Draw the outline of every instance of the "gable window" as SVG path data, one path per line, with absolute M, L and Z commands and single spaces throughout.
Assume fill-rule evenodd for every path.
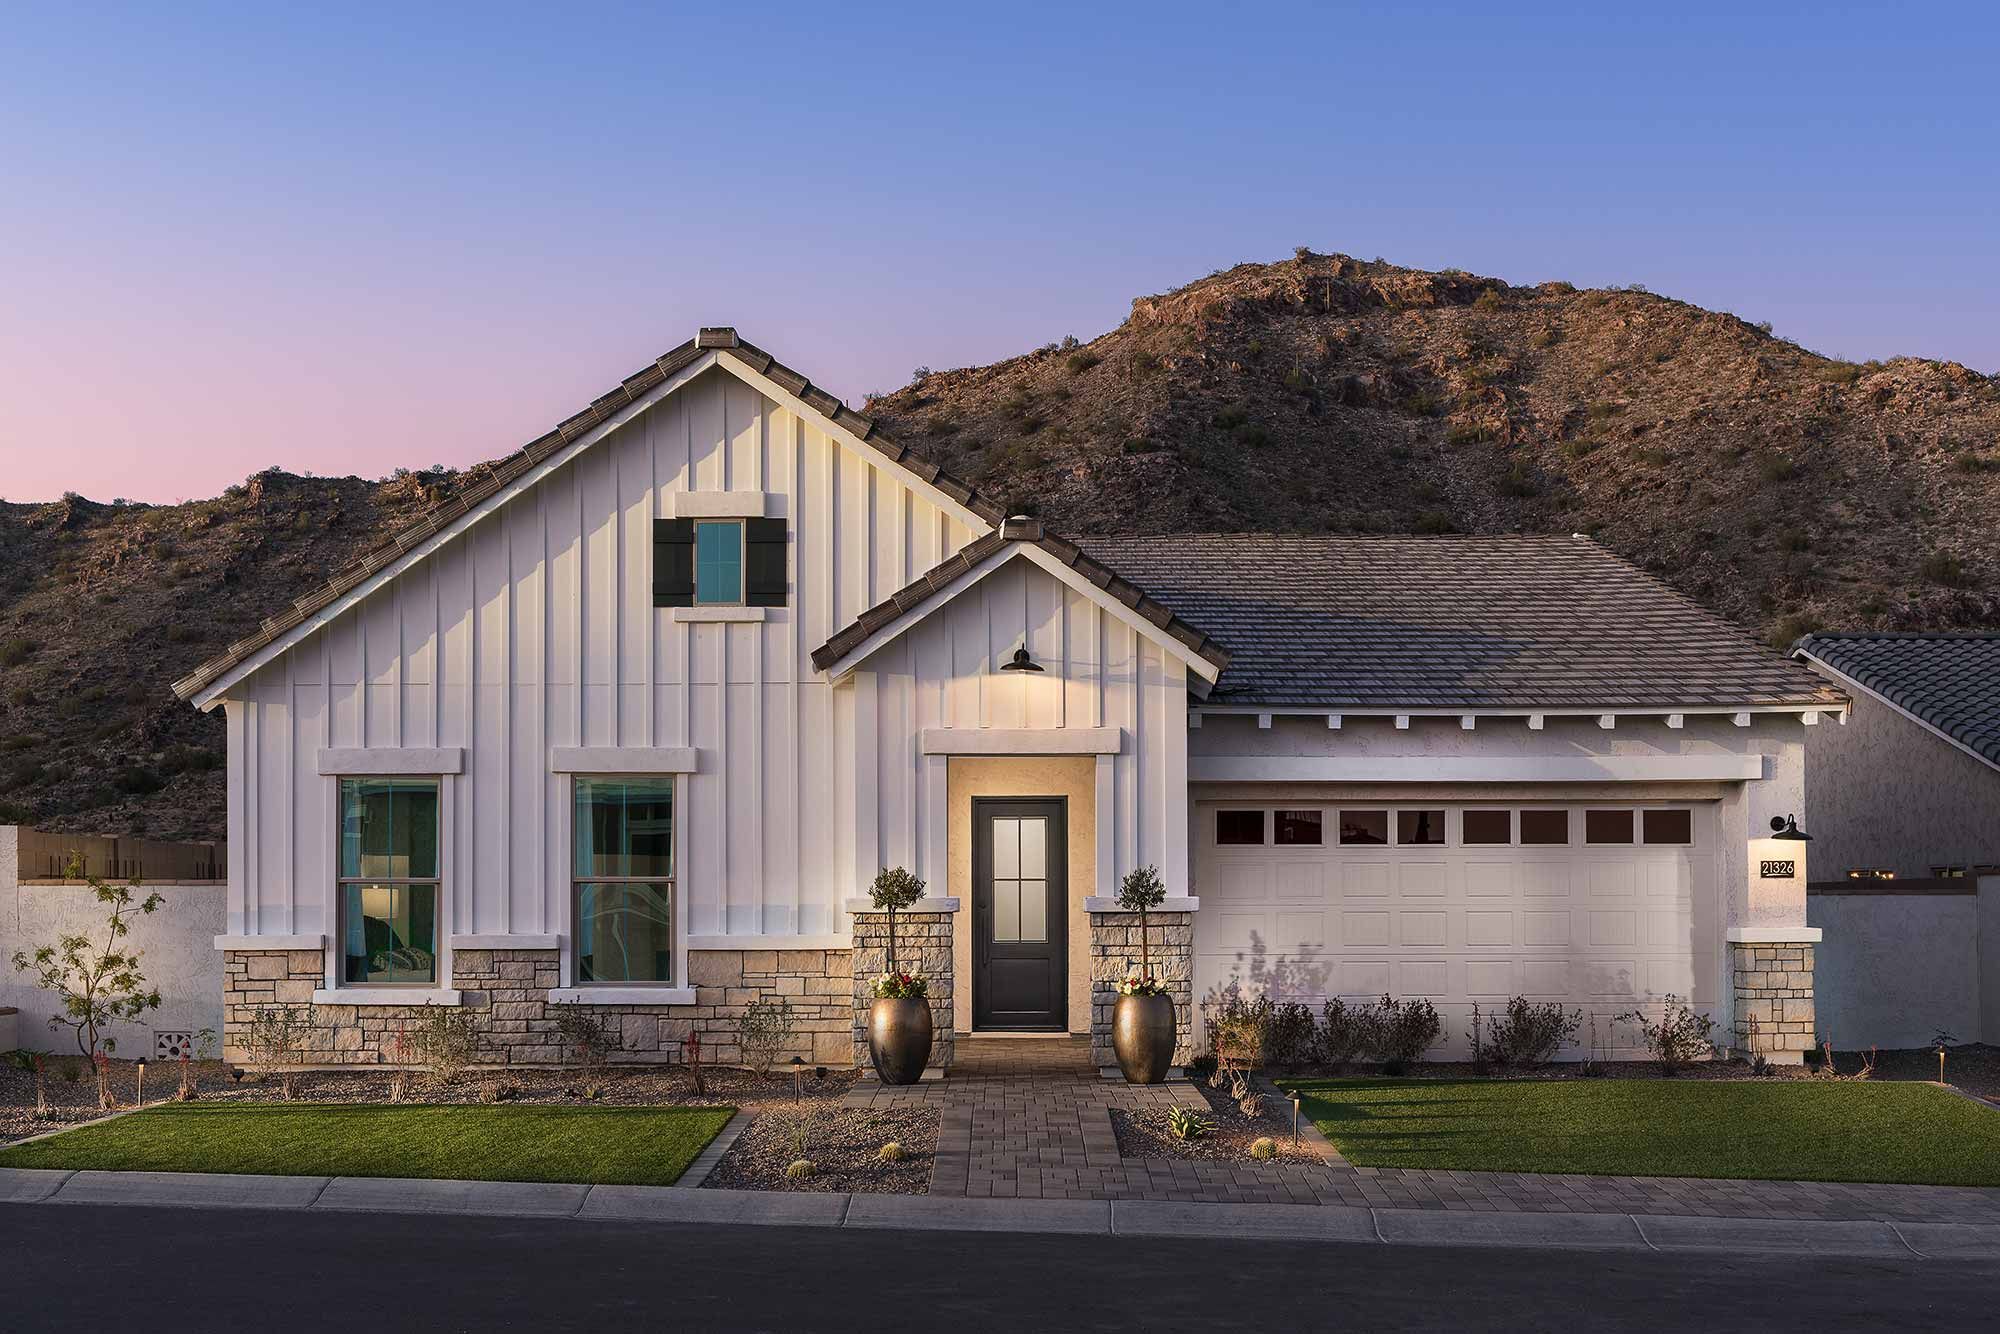
M 573 838 L 574 976 L 577 984 L 612 983 L 624 985 L 674 982 L 674 800 L 673 779 L 665 777 L 575 778 Z
M 340 782 L 339 911 L 343 984 L 430 984 L 436 980 L 435 950 L 438 889 L 438 782 L 434 779 L 394 778 L 346 778 Z
M 655 521 L 653 585 L 653 605 L 663 607 L 700 605 L 766 607 L 787 606 L 788 586 L 787 552 L 789 540 L 785 518 L 745 518 L 660 519 Z
M 1298 846 L 1320 846 L 1322 842 L 1322 811 L 1315 809 L 1281 809 L 1274 812 L 1274 842 L 1279 845 Z
M 1219 810 L 1216 814 L 1216 842 L 1218 846 L 1250 846 L 1261 845 L 1265 843 L 1264 814 L 1263 810 Z

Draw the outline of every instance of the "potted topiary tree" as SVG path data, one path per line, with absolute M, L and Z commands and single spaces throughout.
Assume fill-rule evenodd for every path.
M 1156 867 L 1147 864 L 1125 875 L 1116 898 L 1122 910 L 1139 915 L 1141 959 L 1138 969 L 1129 971 L 1117 984 L 1118 997 L 1113 1024 L 1113 1048 L 1122 1073 L 1130 1084 L 1162 1083 L 1170 1069 L 1176 1042 L 1176 1013 L 1165 982 L 1151 971 L 1147 924 L 1147 911 L 1162 904 L 1166 892 Z
M 899 968 L 896 955 L 895 922 L 897 911 L 907 909 L 923 898 L 927 884 L 903 867 L 881 869 L 870 888 L 871 903 L 887 913 L 886 970 L 871 982 L 873 998 L 868 1033 L 871 1062 L 884 1085 L 909 1085 L 921 1080 L 934 1040 L 932 1017 L 927 997 L 927 981 L 920 971 Z

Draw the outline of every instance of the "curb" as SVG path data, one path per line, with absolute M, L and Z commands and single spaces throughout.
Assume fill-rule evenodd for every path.
M 244 1208 L 716 1225 L 790 1226 L 1143 1237 L 1290 1240 L 1378 1245 L 1509 1247 L 1607 1251 L 1837 1256 L 2000 1262 L 2000 1224 L 1557 1213 L 1494 1213 L 1342 1206 L 1218 1204 L 1119 1200 L 1086 1201 L 750 1191 L 665 1187 L 408 1179 L 0 1169 L 0 1204 Z

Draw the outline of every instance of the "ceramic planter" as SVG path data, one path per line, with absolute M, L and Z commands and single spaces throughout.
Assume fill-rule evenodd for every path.
M 872 1002 L 868 1034 L 871 1061 L 882 1082 L 887 1085 L 912 1085 L 921 1079 L 933 1045 L 933 1021 L 928 999 L 877 999 Z
M 1162 994 L 1150 995 L 1120 995 L 1116 1004 L 1113 1026 L 1113 1045 L 1117 1061 L 1126 1081 L 1135 1084 L 1156 1084 L 1164 1081 L 1171 1067 L 1176 1041 L 1176 1014 L 1171 996 Z

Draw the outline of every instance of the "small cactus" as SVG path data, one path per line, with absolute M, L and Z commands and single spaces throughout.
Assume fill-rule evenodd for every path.
M 882 1145 L 877 1154 L 878 1161 L 885 1163 L 893 1163 L 901 1161 L 906 1154 L 899 1142 L 892 1140 Z
M 1271 1137 L 1259 1137 L 1250 1144 L 1249 1152 L 1252 1158 L 1259 1160 L 1268 1160 L 1274 1158 L 1277 1151 L 1277 1144 Z
M 790 1162 L 785 1170 L 785 1175 L 788 1179 L 799 1180 L 812 1176 L 816 1170 L 815 1164 L 808 1160 L 802 1158 Z
M 1263 1095 L 1252 1092 L 1244 1095 L 1238 1100 L 1238 1108 L 1242 1115 L 1251 1120 L 1261 1119 L 1265 1113 L 1265 1100 Z

